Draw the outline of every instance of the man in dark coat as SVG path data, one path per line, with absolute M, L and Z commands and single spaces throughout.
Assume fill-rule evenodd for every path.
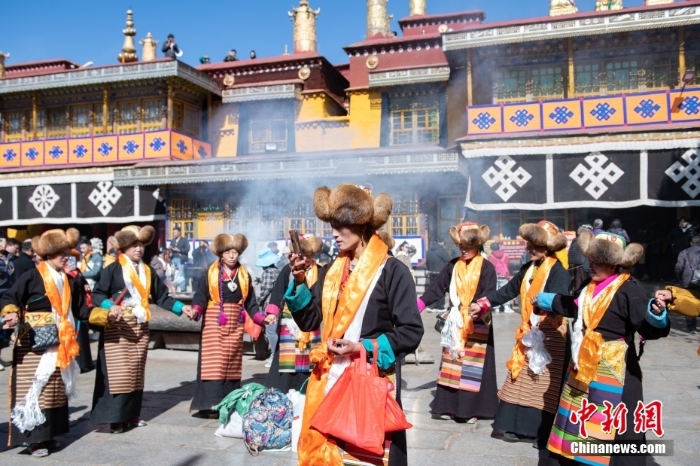
M 176 268 L 180 268 L 180 266 L 188 261 L 188 255 L 190 248 L 189 241 L 181 236 L 181 229 L 176 226 L 173 230 L 173 238 L 171 242 L 170 247 L 172 254 L 171 262 Z
M 15 280 L 18 278 L 24 273 L 37 267 L 36 266 L 33 260 L 34 253 L 31 244 L 31 240 L 25 240 L 21 245 L 21 250 L 18 256 L 13 260 L 14 266 L 14 272 Z
M 671 259 L 673 264 L 677 263 L 679 255 L 683 250 L 687 249 L 690 245 L 691 240 L 693 236 L 693 230 L 688 218 L 686 217 L 681 217 L 678 225 L 668 235 L 667 240 L 671 247 L 672 254 Z
M 689 288 L 697 290 L 697 287 L 693 286 L 692 281 L 695 269 L 700 268 L 700 236 L 694 236 L 691 241 L 691 246 L 680 253 L 675 268 L 676 276 L 682 287 L 687 289 Z M 696 333 L 697 327 L 696 318 L 692 318 L 686 317 L 687 330 L 692 334 Z
M 446 265 L 450 262 L 451 258 L 447 251 L 441 238 L 437 238 L 431 245 L 426 254 L 426 266 L 428 271 L 428 275 L 431 284 L 435 280 Z M 433 309 L 443 310 L 445 307 L 445 298 L 443 297 L 430 306 Z

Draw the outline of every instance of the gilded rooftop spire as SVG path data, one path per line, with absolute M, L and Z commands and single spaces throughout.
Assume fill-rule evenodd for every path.
M 596 0 L 596 11 L 619 10 L 623 9 L 623 4 L 622 0 Z
M 0 50 L 0 78 L 4 77 L 5 75 L 5 59 L 10 57 L 10 53 L 4 53 Z
M 421 16 L 426 14 L 426 6 L 427 0 L 410 0 L 409 9 L 410 7 L 410 16 Z
M 134 26 L 132 10 L 127 10 L 126 28 L 122 31 L 125 36 L 122 51 L 118 56 L 118 60 L 122 63 L 133 62 L 138 60 L 136 53 L 134 38 L 137 32 Z
M 577 13 L 578 9 L 575 5 L 574 0 L 550 0 L 550 7 L 549 16 L 558 16 L 572 14 Z
M 313 10 L 309 5 L 308 0 L 301 0 L 298 8 L 292 7 L 292 11 L 288 13 L 294 24 L 293 38 L 294 42 L 294 53 L 309 52 L 316 52 L 317 48 L 316 23 L 316 18 L 320 13 L 322 9 Z
M 387 5 L 389 0 L 367 0 L 367 38 L 370 38 L 378 34 L 380 34 L 385 37 L 389 37 L 391 33 L 390 27 L 393 16 L 388 14 Z
M 154 61 L 157 57 L 156 53 L 158 40 L 154 40 L 150 32 L 148 32 L 146 37 L 138 42 L 142 45 L 142 61 Z

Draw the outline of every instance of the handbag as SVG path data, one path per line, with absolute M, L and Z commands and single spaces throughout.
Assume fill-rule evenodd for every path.
M 444 327 L 450 311 L 449 310 L 439 313 L 436 317 L 435 329 L 438 333 L 442 333 L 442 331 Z
M 366 349 L 360 344 L 360 356 L 344 372 L 316 410 L 310 421 L 310 426 L 320 432 L 346 442 L 370 453 L 381 456 L 384 452 L 385 426 L 385 413 L 388 391 L 387 380 L 378 376 L 376 340 L 374 343 L 374 356 L 368 375 L 366 360 Z
M 42 326 L 32 327 L 29 333 L 30 347 L 30 351 L 41 351 L 60 344 L 58 333 L 58 327 L 55 323 Z

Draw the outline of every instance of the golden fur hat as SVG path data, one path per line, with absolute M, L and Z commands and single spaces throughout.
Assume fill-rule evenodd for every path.
M 300 235 L 300 243 L 302 254 L 307 255 L 314 255 L 320 252 L 323 246 L 323 242 L 321 238 L 311 234 L 306 234 L 304 235 Z
M 77 245 L 80 239 L 80 234 L 78 230 L 73 228 L 68 228 L 67 230 L 57 229 L 48 230 L 40 236 L 37 236 L 32 239 L 32 248 L 39 257 L 45 258 L 54 255 L 61 251 L 74 249 Z
M 234 248 L 240 254 L 244 253 L 248 246 L 248 239 L 242 234 L 228 234 L 220 234 L 215 237 L 210 250 L 217 256 L 221 257 L 223 253 Z
M 120 250 L 124 251 L 135 244 L 139 242 L 144 246 L 147 246 L 151 244 L 155 237 L 155 229 L 151 226 L 147 226 L 141 227 L 133 225 L 130 225 L 115 233 L 114 237 L 115 237 Z
M 478 247 L 484 244 L 490 238 L 490 228 L 485 225 L 481 225 L 471 222 L 464 222 L 456 226 L 451 227 L 449 231 L 450 236 L 456 245 L 471 248 Z
M 553 253 L 565 249 L 568 243 L 567 239 L 561 232 L 558 227 L 550 222 L 543 220 L 536 224 L 522 224 L 519 230 L 519 234 L 523 239 L 536 246 L 547 248 L 548 252 Z
M 362 186 L 351 184 L 343 184 L 331 189 L 324 186 L 315 191 L 313 202 L 315 212 L 319 219 L 335 225 L 346 226 L 368 226 L 374 230 L 378 230 L 387 222 L 393 207 L 393 199 L 387 194 L 379 194 L 373 199 L 370 189 Z
M 395 241 L 393 237 L 389 232 L 383 231 L 378 231 L 377 234 L 380 238 L 387 246 L 392 251 L 395 246 Z
M 601 264 L 616 265 L 625 268 L 631 268 L 639 259 L 643 253 L 643 246 L 637 243 L 626 244 L 626 240 L 621 236 L 612 233 L 604 232 L 594 236 L 591 231 L 586 230 L 581 232 L 578 238 L 578 243 L 582 253 L 592 262 Z

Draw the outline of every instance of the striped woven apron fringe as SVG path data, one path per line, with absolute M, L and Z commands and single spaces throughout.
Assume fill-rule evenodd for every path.
M 469 335 L 465 349 L 465 355 L 458 359 L 452 359 L 449 354 L 449 351 L 443 350 L 442 360 L 437 382 L 440 385 L 461 390 L 473 392 L 479 392 L 480 390 L 487 347 L 489 331 L 489 326 L 480 321 L 474 321 L 474 332 Z
M 506 380 L 498 394 L 500 399 L 511 404 L 534 408 L 555 414 L 559 403 L 560 390 L 566 352 L 566 321 L 563 317 L 547 318 L 540 319 L 539 328 L 545 335 L 545 347 L 553 361 L 548 365 L 544 374 L 540 375 L 535 374 L 529 367 L 527 357 L 525 366 L 517 379 L 513 380 L 509 371 Z
M 605 419 L 602 413 L 604 409 L 604 401 L 609 401 L 615 408 L 621 402 L 626 368 L 624 356 L 627 351 L 627 345 L 624 341 L 604 342 L 603 353 L 616 353 L 618 357 L 614 358 L 605 358 L 599 363 L 596 378 L 588 386 L 576 380 L 576 372 L 572 361 L 567 372 L 567 380 L 563 388 L 561 398 L 552 430 L 548 442 L 548 449 L 553 452 L 584 464 L 593 465 L 608 465 L 610 461 L 610 456 L 580 456 L 571 454 L 571 442 L 584 441 L 594 443 L 613 443 L 616 433 L 616 429 L 612 429 L 610 433 L 602 432 L 602 423 Z M 581 402 L 582 398 L 587 398 L 589 402 L 597 405 L 598 410 L 586 423 L 588 439 L 583 439 L 579 434 L 579 424 L 574 424 L 570 419 L 570 412 L 581 409 Z
M 144 389 L 146 359 L 150 334 L 148 322 L 139 324 L 131 312 L 131 307 L 124 307 L 124 318 L 117 322 L 111 322 L 104 330 L 104 343 L 105 359 L 110 394 L 125 394 Z
M 243 309 L 241 305 L 236 303 L 223 303 L 223 310 L 227 320 L 226 325 L 220 326 L 218 322 L 219 304 L 210 303 L 206 311 L 202 330 L 201 361 L 200 376 L 202 380 L 242 380 L 242 360 L 244 325 L 239 322 L 239 316 Z
M 280 323 L 279 356 L 279 373 L 299 373 L 312 371 L 309 356 L 310 350 L 317 346 L 321 340 L 321 333 L 320 328 L 312 333 L 312 337 L 306 349 L 300 351 L 298 343 L 290 333 L 286 325 Z M 282 315 L 282 319 L 293 318 L 284 303 Z

